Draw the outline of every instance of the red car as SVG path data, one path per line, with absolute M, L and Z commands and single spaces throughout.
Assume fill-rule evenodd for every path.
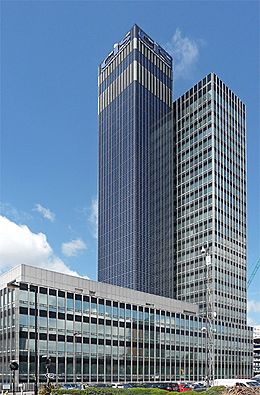
M 191 391 L 192 389 L 190 385 L 185 383 L 178 383 L 179 387 L 179 392 L 182 392 Z

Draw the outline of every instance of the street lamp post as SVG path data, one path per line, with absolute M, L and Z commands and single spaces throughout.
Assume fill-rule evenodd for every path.
M 12 374 L 12 381 L 13 395 L 15 395 L 15 371 L 19 369 L 19 365 L 18 365 L 17 361 L 13 361 L 10 363 L 10 367 Z
M 37 287 L 35 286 L 30 286 L 30 291 L 33 291 L 35 294 L 35 304 L 34 302 L 35 307 L 34 311 L 35 329 L 35 375 L 34 394 L 37 395 L 38 393 L 38 326 L 37 315 L 38 311 L 37 298 Z M 16 282 L 16 280 L 13 281 L 8 283 L 7 284 L 7 288 L 12 289 L 20 289 L 20 283 Z
M 208 389 L 209 385 L 209 381 L 208 377 L 209 373 L 208 368 L 208 336 L 207 331 L 208 333 L 208 328 L 206 327 L 202 327 L 201 329 L 202 335 L 202 339 L 205 332 L 205 370 L 206 374 L 204 376 L 204 381 L 206 382 L 206 386 Z

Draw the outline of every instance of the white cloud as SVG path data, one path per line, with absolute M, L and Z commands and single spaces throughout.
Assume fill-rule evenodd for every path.
M 38 212 L 46 219 L 51 220 L 49 221 L 54 222 L 55 218 L 55 214 L 49 209 L 44 207 L 40 204 L 38 204 L 40 203 L 36 204 L 34 210 Z
M 247 324 L 250 326 L 254 326 L 255 324 L 255 322 L 253 318 L 249 316 L 247 316 Z
M 92 199 L 90 210 L 89 221 L 90 224 L 93 232 L 93 236 L 96 240 L 98 237 L 98 199 L 96 198 L 94 199 Z
M 174 71 L 174 79 L 183 78 L 188 78 L 193 66 L 197 63 L 199 56 L 199 51 L 202 44 L 204 44 L 204 41 L 200 39 L 193 39 L 184 36 L 179 28 L 177 28 L 174 35 L 169 42 L 164 45 L 164 47 L 169 54 L 173 57 Z
M 249 299 L 247 306 L 249 314 L 250 313 L 260 313 L 260 301 L 250 300 Z
M 73 256 L 77 256 L 79 253 L 79 252 L 87 249 L 87 247 L 84 241 L 80 239 L 75 239 L 77 240 L 72 240 L 71 242 L 63 243 L 62 246 L 62 253 L 67 256 L 69 257 Z
M 4 215 L 14 220 L 15 221 L 24 221 L 29 220 L 33 217 L 31 215 L 23 211 L 19 210 L 18 210 L 9 203 L 1 202 L 0 203 L 0 215 Z
M 0 216 L 0 273 L 8 270 L 20 264 L 26 264 L 70 275 L 79 276 L 79 274 L 68 267 L 59 257 L 55 256 L 51 247 L 48 242 L 45 234 L 41 233 L 36 234 L 31 231 L 27 225 L 19 225 L 13 222 L 4 216 Z
M 260 320 L 259 322 L 260 317 L 259 312 L 260 314 L 260 301 L 252 299 L 253 300 L 248 300 L 247 304 L 247 308 L 248 318 L 247 316 L 248 325 L 256 327 L 257 326 L 259 326 L 260 328 Z
M 248 325 L 253 327 L 256 328 L 260 328 L 259 321 L 259 314 L 255 313 L 251 313 L 251 314 L 247 316 L 247 323 Z M 259 330 L 260 332 L 260 329 L 258 329 Z

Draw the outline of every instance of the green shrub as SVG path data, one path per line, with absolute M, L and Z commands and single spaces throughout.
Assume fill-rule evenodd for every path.
M 39 389 L 38 394 L 41 395 L 47 395 L 51 394 L 51 393 L 55 388 L 53 384 L 49 383 L 48 385 L 46 384 L 42 385 Z
M 52 395 L 162 395 L 162 394 L 166 395 L 166 391 L 156 388 L 133 388 L 125 389 L 107 388 L 103 388 L 89 387 L 84 390 L 64 389 L 56 389 L 52 391 Z M 175 395 L 175 393 L 171 392 L 172 395 Z
M 131 388 L 125 389 L 107 388 L 103 388 L 89 387 L 84 390 L 68 389 L 56 389 L 52 390 L 52 395 L 163 395 L 161 394 L 168 395 L 181 395 L 177 392 L 170 392 L 156 388 Z M 226 387 L 213 387 L 202 393 L 206 395 L 222 395 Z M 198 395 L 198 392 L 192 391 L 188 391 L 186 395 Z

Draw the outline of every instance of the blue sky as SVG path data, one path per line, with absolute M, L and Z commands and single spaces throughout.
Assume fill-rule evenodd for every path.
M 249 274 L 253 269 L 259 254 L 260 237 L 259 232 L 259 146 L 259 3 L 252 1 L 208 2 L 191 1 L 105 1 L 1 1 L 1 56 L 2 60 L 1 75 L 1 199 L 2 231 L 2 257 L 0 261 L 0 272 L 15 264 L 25 261 L 32 263 L 39 260 L 47 267 L 55 267 L 59 270 L 71 270 L 96 279 L 96 208 L 97 186 L 97 66 L 135 22 L 160 44 L 174 51 L 176 75 L 174 86 L 175 99 L 211 71 L 215 71 L 247 105 L 248 155 L 248 249 Z M 252 322 L 260 323 L 260 294 L 258 285 L 260 278 L 260 269 L 249 289 L 250 311 L 249 315 Z

